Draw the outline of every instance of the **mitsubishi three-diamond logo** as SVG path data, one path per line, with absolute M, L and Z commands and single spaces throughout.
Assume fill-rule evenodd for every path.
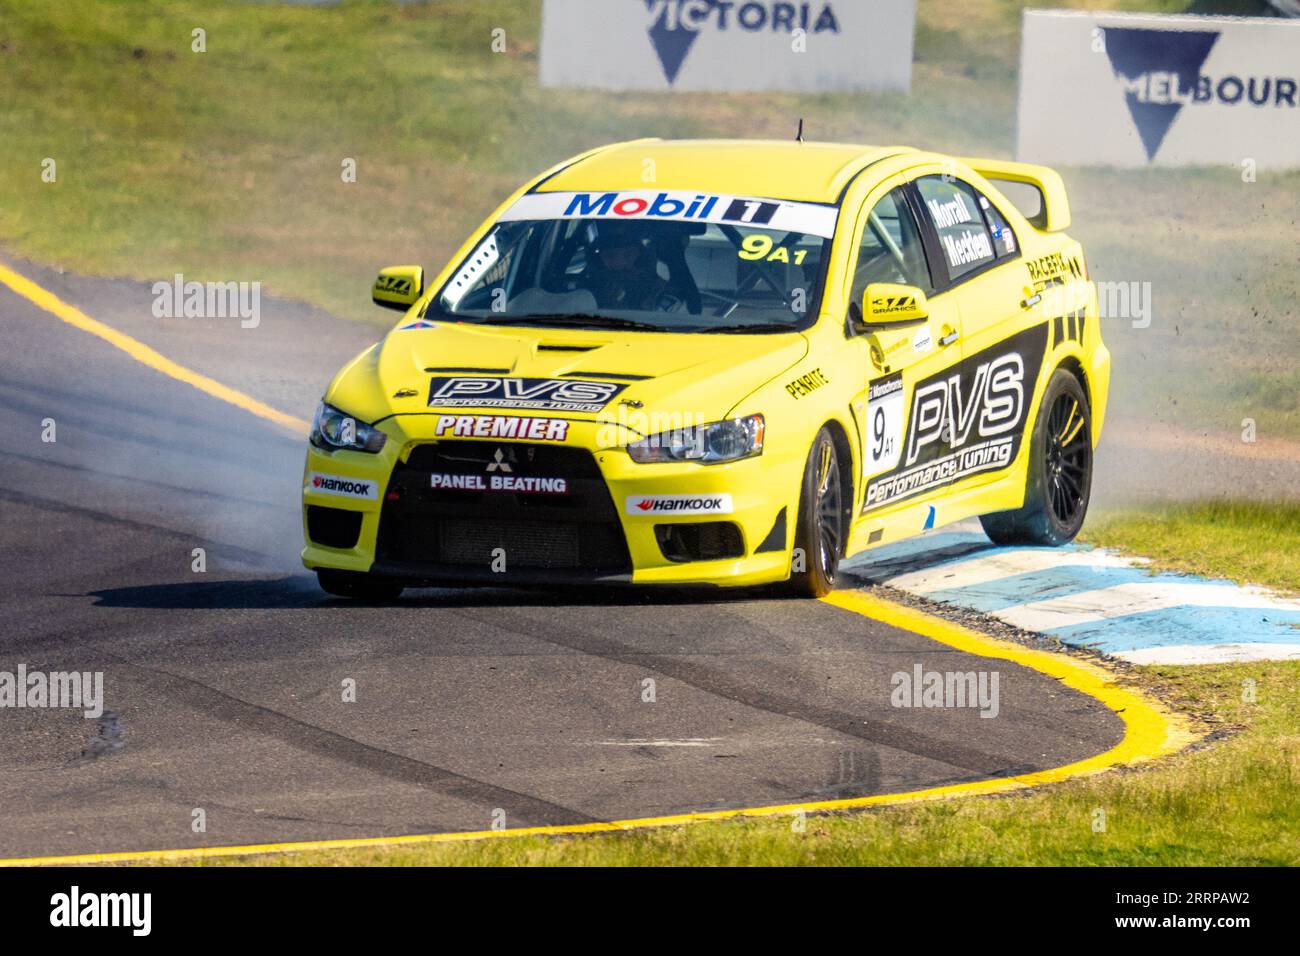
M 1105 50 L 1113 70 L 1122 83 L 1127 106 L 1143 143 L 1148 160 L 1153 160 L 1173 122 L 1184 105 L 1196 98 L 1202 68 L 1220 34 L 1212 31 L 1170 30 L 1104 27 Z

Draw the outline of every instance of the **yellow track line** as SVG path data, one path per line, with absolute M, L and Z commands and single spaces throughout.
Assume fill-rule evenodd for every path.
M 1197 739 L 1187 720 L 1141 692 L 1118 684 L 1114 675 L 1101 667 L 1061 654 L 1036 650 L 985 635 L 918 610 L 855 591 L 834 592 L 824 599 L 827 603 L 930 638 L 964 652 L 1023 665 L 1058 679 L 1061 683 L 1096 699 L 1122 717 L 1126 734 L 1116 746 L 1102 754 L 1056 768 L 1018 776 L 951 785 L 907 793 L 682 814 L 606 822 L 511 829 L 250 845 L 92 854 L 0 860 L 0 866 L 102 864 L 142 862 L 179 862 L 210 858 L 364 848 L 394 847 L 528 837 L 609 833 L 738 818 L 748 818 L 888 806 L 931 800 L 1013 791 L 1061 781 L 1171 754 Z
M 0 263 L 0 281 L 13 291 L 66 323 L 100 338 L 124 352 L 137 361 L 163 374 L 192 386 L 213 397 L 302 435 L 307 435 L 311 424 L 303 419 L 289 415 L 217 381 L 174 362 L 138 340 L 92 318 L 37 284 Z

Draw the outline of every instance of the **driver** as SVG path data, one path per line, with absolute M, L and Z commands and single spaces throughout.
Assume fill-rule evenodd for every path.
M 647 311 L 654 310 L 668 284 L 658 273 L 658 258 L 641 235 L 642 230 L 633 222 L 601 221 L 591 224 L 596 236 L 589 245 L 591 259 L 580 283 L 594 295 L 600 308 Z

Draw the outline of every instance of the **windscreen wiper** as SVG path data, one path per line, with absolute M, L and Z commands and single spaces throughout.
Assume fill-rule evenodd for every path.
M 488 319 L 488 324 L 511 324 L 582 328 L 600 328 L 663 332 L 672 330 L 655 324 L 617 317 L 583 313 L 538 314 L 519 316 L 501 316 L 499 320 Z
M 702 333 L 733 333 L 756 332 L 762 333 L 773 332 L 788 332 L 793 333 L 799 331 L 794 325 L 787 323 L 758 323 L 738 324 L 719 326 L 705 326 L 695 327 L 690 331 Z

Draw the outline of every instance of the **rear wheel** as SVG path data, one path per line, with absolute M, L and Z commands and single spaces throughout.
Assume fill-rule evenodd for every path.
M 364 573 L 338 570 L 318 569 L 317 573 L 319 585 L 327 593 L 338 596 L 369 601 L 389 601 L 397 599 L 404 589 L 404 585 L 399 581 L 389 578 L 383 578 Z
M 1051 378 L 1044 395 L 1031 441 L 1029 470 L 1024 505 L 1019 509 L 982 516 L 980 520 L 987 535 L 997 544 L 1061 545 L 1073 539 L 1082 527 L 1090 498 L 1093 459 L 1090 412 L 1083 389 L 1077 378 L 1065 370 L 1057 369 Z
M 790 589 L 799 596 L 822 597 L 834 588 L 838 563 L 843 551 L 844 536 L 843 503 L 846 492 L 843 486 L 836 447 L 829 430 L 823 427 L 816 436 L 805 467 L 796 529 L 793 571 L 790 581 Z

